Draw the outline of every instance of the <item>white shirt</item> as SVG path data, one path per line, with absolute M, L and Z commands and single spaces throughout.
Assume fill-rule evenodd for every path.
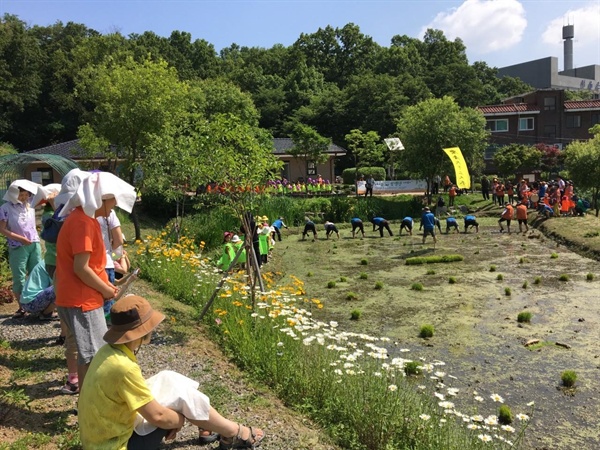
M 114 263 L 112 257 L 112 238 L 111 233 L 113 229 L 121 226 L 120 222 L 114 210 L 112 210 L 108 217 L 98 217 L 96 218 L 100 225 L 104 242 L 107 262 L 105 268 L 110 269 L 114 269 Z

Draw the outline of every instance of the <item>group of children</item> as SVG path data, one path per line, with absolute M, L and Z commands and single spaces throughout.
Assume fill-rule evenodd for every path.
M 255 220 L 255 232 L 253 235 L 257 241 L 257 246 L 254 246 L 257 254 L 257 261 L 260 266 L 268 262 L 269 255 L 274 247 L 276 237 L 281 243 L 281 228 L 288 228 L 281 216 L 270 225 L 268 216 L 257 216 Z M 228 271 L 237 266 L 243 269 L 247 262 L 247 256 L 245 248 L 245 236 L 242 228 L 240 231 L 241 236 L 228 231 L 224 233 L 223 240 L 223 252 L 217 263 L 217 267 L 224 272 Z M 232 267 L 232 263 L 239 252 L 239 254 Z

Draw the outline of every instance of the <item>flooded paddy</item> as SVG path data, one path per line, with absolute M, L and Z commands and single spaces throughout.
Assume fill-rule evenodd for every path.
M 533 418 L 527 432 L 526 449 L 595 449 L 600 447 L 600 277 L 599 262 L 582 257 L 533 230 L 526 234 L 496 232 L 495 219 L 484 219 L 479 233 L 440 235 L 435 249 L 430 236 L 424 246 L 418 234 L 380 238 L 368 228 L 366 239 L 351 239 L 349 230 L 341 229 L 341 240 L 300 241 L 299 235 L 288 235 L 276 247 L 274 260 L 269 270 L 281 270 L 284 275 L 294 275 L 306 282 L 307 295 L 320 298 L 326 307 L 318 313 L 321 319 L 338 321 L 342 329 L 389 337 L 393 343 L 389 349 L 390 356 L 400 356 L 399 348 L 410 348 L 412 358 L 422 357 L 445 361 L 447 372 L 459 378 L 452 386 L 478 391 L 483 395 L 499 393 L 514 412 L 531 410 L 527 403 L 535 401 Z M 405 265 L 406 257 L 459 254 L 465 259 L 461 262 L 415 265 Z M 561 387 L 560 375 L 565 370 L 573 370 L 579 375 L 575 388 L 568 390 Z M 435 337 L 425 340 L 417 337 L 422 324 L 432 324 L 435 328 Z M 517 315 L 525 310 L 533 313 L 531 323 L 517 323 Z M 361 311 L 360 321 L 350 321 L 350 312 L 357 309 Z M 413 283 L 422 283 L 422 291 L 411 290 Z M 349 291 L 357 295 L 355 300 L 346 300 Z M 383 283 L 383 289 L 375 289 L 375 282 Z M 531 340 L 540 340 L 537 344 L 525 347 Z M 335 281 L 335 287 L 327 288 L 329 281 Z M 397 234 L 398 224 L 391 229 Z

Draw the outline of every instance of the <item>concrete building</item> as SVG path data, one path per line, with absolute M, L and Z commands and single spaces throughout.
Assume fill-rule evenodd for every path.
M 587 90 L 593 92 L 595 98 L 600 98 L 600 65 L 593 65 L 576 68 L 573 67 L 573 51 L 574 25 L 563 26 L 564 54 L 564 64 L 563 71 L 559 71 L 558 58 L 553 56 L 517 64 L 498 69 L 498 77 L 509 76 L 518 78 L 537 89 Z

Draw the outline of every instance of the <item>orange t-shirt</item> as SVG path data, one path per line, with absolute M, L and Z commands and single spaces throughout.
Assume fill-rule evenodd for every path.
M 527 209 L 526 205 L 522 204 L 519 204 L 516 209 L 516 213 L 517 219 L 521 219 L 522 220 L 527 219 Z
M 503 212 L 502 217 L 502 218 L 506 219 L 510 219 L 509 220 L 513 218 L 513 208 L 510 204 L 506 204 L 508 205 L 505 205 L 505 211 L 507 212 Z
M 100 278 L 108 284 L 108 277 L 105 270 L 106 262 L 106 254 L 100 224 L 96 219 L 89 217 L 83 212 L 82 208 L 78 207 L 67 217 L 62 226 L 57 242 L 56 280 L 55 285 L 57 306 L 66 307 L 80 307 L 84 312 L 96 309 L 103 306 L 104 301 L 101 293 L 83 283 L 79 277 L 74 273 L 74 255 L 86 252 L 90 253 L 89 266 Z

